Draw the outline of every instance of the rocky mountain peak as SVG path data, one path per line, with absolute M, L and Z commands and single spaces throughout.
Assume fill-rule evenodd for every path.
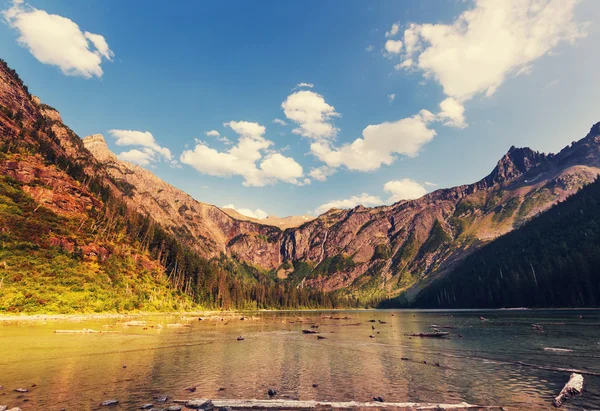
M 111 161 L 115 161 L 118 159 L 115 155 L 108 147 L 105 140 L 104 136 L 101 134 L 93 134 L 82 139 L 85 147 L 89 150 L 96 159 L 101 162 Z
M 543 153 L 535 151 L 527 147 L 519 148 L 511 146 L 508 152 L 502 157 L 488 177 L 485 180 L 488 186 L 504 183 L 518 177 L 533 168 L 539 165 L 547 159 L 547 156 Z

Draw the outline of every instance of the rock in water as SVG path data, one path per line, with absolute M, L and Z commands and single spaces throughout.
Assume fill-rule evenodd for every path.
M 238 336 L 237 339 L 238 341 L 242 341 L 246 339 L 242 336 Z
M 114 406 L 118 404 L 119 402 L 118 400 L 112 399 L 111 400 L 107 400 L 102 402 L 101 405 L 104 406 Z
M 170 406 L 165 410 L 170 411 L 181 411 L 183 408 L 183 406 L 179 405 L 174 405 Z
M 30 390 L 23 388 L 18 388 L 14 390 L 15 392 L 22 393 L 26 393 Z
M 145 404 L 140 407 L 140 409 L 146 410 L 147 409 L 151 409 L 153 406 L 153 404 L 149 403 L 147 404 Z
M 185 403 L 186 408 L 209 411 L 214 409 L 214 405 L 213 405 L 212 401 L 208 400 L 209 401 L 203 400 L 192 400 Z
M 269 397 L 273 397 L 273 396 L 277 395 L 277 391 L 274 391 L 276 390 L 270 388 L 269 390 L 268 388 L 267 395 L 268 393 Z

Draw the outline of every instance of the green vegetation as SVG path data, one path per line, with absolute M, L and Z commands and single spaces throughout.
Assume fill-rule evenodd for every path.
M 440 246 L 447 244 L 452 241 L 452 237 L 445 231 L 440 222 L 436 219 L 430 231 L 429 236 L 425 243 L 422 246 L 419 252 L 422 255 L 436 251 Z
M 180 293 L 171 289 L 159 266 L 151 262 L 148 255 L 119 241 L 108 243 L 101 240 L 96 244 L 99 249 L 107 250 L 105 256 L 84 257 L 81 248 L 76 244 L 91 242 L 95 236 L 88 229 L 90 221 L 84 221 L 62 217 L 42 206 L 38 206 L 29 195 L 22 190 L 21 183 L 3 175 L 0 179 L 0 313 L 20 312 L 29 313 L 49 312 L 56 313 L 124 311 L 134 310 L 159 311 L 191 308 L 192 302 Z M 56 245 L 59 238 L 64 238 L 71 251 Z
M 499 238 L 470 256 L 447 276 L 435 282 L 418 295 L 415 306 L 420 307 L 478 308 L 487 307 L 576 307 L 600 305 L 600 213 L 600 180 L 596 180 L 571 197 L 525 224 L 520 228 Z
M 494 213 L 491 220 L 497 223 L 500 223 L 512 217 L 517 209 L 518 209 L 521 201 L 519 197 L 514 197 L 509 199 L 506 203 L 500 205 L 494 208 Z
M 333 257 L 327 257 L 315 268 L 313 273 L 316 275 L 321 274 L 330 275 L 335 273 L 342 272 L 349 270 L 355 267 L 356 265 L 351 257 L 340 254 Z

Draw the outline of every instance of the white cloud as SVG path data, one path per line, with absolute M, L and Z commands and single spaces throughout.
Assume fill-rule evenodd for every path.
M 287 125 L 287 123 L 283 120 L 277 118 L 272 121 L 275 125 L 276 124 L 283 126 Z
M 151 150 L 146 150 L 142 151 L 137 149 L 130 149 L 132 150 L 121 152 L 116 156 L 121 160 L 126 161 L 143 166 L 147 166 L 157 160 L 154 154 Z
M 315 168 L 314 168 L 309 172 L 309 176 L 318 181 L 323 182 L 327 180 L 327 178 L 335 173 L 335 169 L 331 168 L 327 166 L 323 166 Z
M 394 203 L 403 200 L 407 200 L 419 198 L 427 193 L 427 190 L 423 186 L 411 179 L 406 178 L 401 180 L 393 180 L 385 183 L 383 190 L 391 194 L 391 195 L 387 201 L 389 203 Z
M 373 45 L 369 45 L 364 49 L 368 52 L 369 52 L 373 51 L 374 47 Z
M 303 176 L 303 168 L 292 158 L 286 157 L 279 153 L 267 151 L 273 142 L 264 138 L 265 127 L 257 123 L 242 121 L 231 121 L 223 125 L 231 128 L 240 136 L 236 145 L 223 152 L 218 151 L 208 146 L 205 142 L 197 141 L 193 149 L 185 150 L 180 157 L 180 161 L 191 166 L 201 173 L 214 176 L 227 177 L 238 175 L 244 177 L 244 186 L 263 186 L 276 183 L 278 181 L 299 185 L 306 184 L 300 180 Z
M 111 61 L 115 56 L 102 35 L 82 31 L 76 23 L 69 19 L 55 14 L 50 14 L 43 10 L 36 9 L 26 4 L 21 0 L 13 0 L 12 7 L 2 12 L 4 19 L 8 25 L 19 32 L 18 42 L 30 52 L 40 63 L 58 66 L 65 75 L 81 76 L 87 78 L 95 76 L 99 78 L 104 74 L 101 65 L 104 59 Z
M 147 131 L 125 130 L 112 129 L 108 131 L 116 140 L 116 144 L 120 146 L 136 146 L 143 147 L 143 149 L 133 149 L 127 152 L 123 152 L 118 155 L 120 159 L 144 166 L 162 159 L 169 161 L 172 165 L 176 165 L 172 157 L 171 151 L 167 148 L 159 145 L 151 133 Z
M 401 51 L 403 43 L 399 40 L 387 40 L 384 47 L 387 52 L 391 54 L 399 54 Z
M 449 97 L 444 100 L 440 103 L 440 107 L 441 111 L 437 114 L 444 125 L 453 127 L 462 128 L 467 128 L 466 120 L 464 115 L 465 109 L 463 105 L 454 98 Z
M 295 122 L 300 127 L 293 129 L 293 133 L 314 139 L 333 138 L 339 130 L 331 123 L 332 119 L 339 116 L 334 107 L 326 103 L 324 98 L 320 95 L 310 90 L 302 90 L 291 94 L 287 98 L 281 105 L 287 118 Z
M 399 154 L 414 157 L 422 146 L 431 141 L 436 134 L 435 130 L 429 128 L 428 124 L 436 119 L 435 114 L 423 109 L 419 114 L 393 122 L 385 122 L 380 124 L 367 126 L 363 131 L 362 137 L 349 144 L 344 145 L 339 148 L 332 148 L 328 141 L 318 141 L 311 144 L 311 152 L 328 166 L 335 168 L 344 166 L 351 170 L 372 171 L 378 169 L 382 164 L 391 165 L 395 159 L 395 154 Z
M 531 63 L 541 57 L 548 54 L 562 41 L 573 42 L 584 35 L 584 25 L 573 22 L 573 10 L 577 0 L 503 0 L 477 0 L 473 8 L 464 12 L 451 24 L 412 24 L 405 30 L 403 38 L 405 45 L 404 61 L 411 59 L 417 67 L 423 71 L 426 77 L 434 77 L 441 85 L 446 95 L 463 102 L 483 92 L 488 96 L 492 95 L 511 73 L 525 73 L 531 70 Z
M 302 82 L 298 84 L 297 84 L 295 88 L 313 88 L 315 84 Z
M 216 130 L 212 130 L 205 132 L 206 137 L 207 136 L 214 137 L 219 137 L 220 135 L 220 133 Z
M 395 93 L 391 93 L 393 94 L 388 94 L 387 96 L 389 103 L 392 103 L 395 99 L 396 96 Z
M 255 122 L 241 121 L 232 121 L 222 124 L 226 127 L 229 127 L 242 137 L 245 137 L 257 139 L 262 139 L 262 137 L 266 131 L 265 127 Z
M 333 208 L 341 208 L 346 209 L 355 207 L 358 205 L 363 205 L 368 207 L 373 206 L 381 205 L 383 203 L 379 197 L 370 195 L 366 193 L 364 193 L 358 196 L 353 196 L 347 199 L 339 200 L 334 200 L 324 204 L 320 206 L 315 210 L 315 214 L 321 214 Z
M 394 23 L 391 28 L 390 31 L 386 31 L 385 36 L 386 37 L 392 37 L 396 35 L 399 31 L 399 24 L 395 23 Z
M 253 211 L 251 209 L 243 208 L 236 208 L 233 204 L 229 204 L 222 207 L 223 208 L 232 209 L 243 215 L 248 217 L 262 220 L 268 217 L 268 213 L 260 209 L 257 209 Z
M 433 187 L 438 186 L 438 184 L 431 182 L 426 181 L 425 183 L 424 181 L 424 185 L 427 186 Z

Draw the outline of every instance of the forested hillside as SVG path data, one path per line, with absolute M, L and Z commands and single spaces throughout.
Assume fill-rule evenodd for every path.
M 537 217 L 519 229 L 497 239 L 490 244 L 466 258 L 463 263 L 442 279 L 435 282 L 419 294 L 414 306 L 425 308 L 563 307 L 594 307 L 600 305 L 600 180 L 596 180 L 576 194 Z

